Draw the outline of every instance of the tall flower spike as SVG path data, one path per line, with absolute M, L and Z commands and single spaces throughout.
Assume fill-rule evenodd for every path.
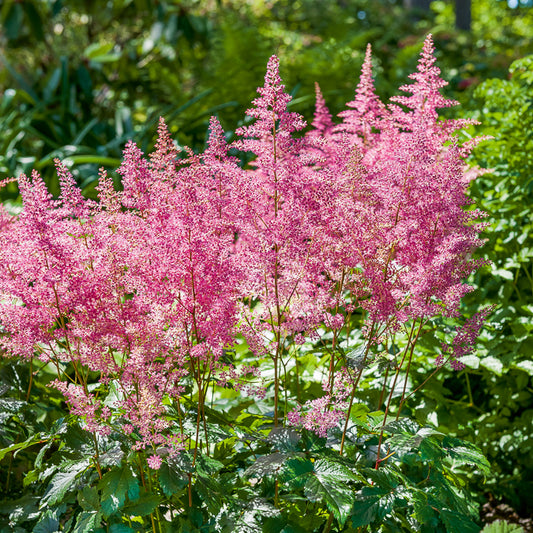
M 434 47 L 431 33 L 427 35 L 417 67 L 417 72 L 408 75 L 415 83 L 401 86 L 400 90 L 410 93 L 412 96 L 393 96 L 391 100 L 407 107 L 413 112 L 402 113 L 399 108 L 393 107 L 393 113 L 402 128 L 412 129 L 415 120 L 422 129 L 429 127 L 435 129 L 438 114 L 437 109 L 450 107 L 458 105 L 457 101 L 445 98 L 439 91 L 449 83 L 440 77 L 440 68 L 435 65 Z M 453 129 L 465 126 L 465 121 L 459 121 Z M 417 119 L 412 115 L 420 115 Z
M 72 175 L 64 164 L 57 158 L 54 161 L 59 179 L 61 191 L 60 198 L 63 205 L 64 216 L 72 215 L 81 219 L 87 219 L 89 215 L 89 211 L 87 208 L 87 203 L 76 183 Z
M 312 129 L 306 133 L 305 138 L 310 159 L 310 164 L 317 163 L 323 163 L 331 157 L 334 157 L 335 153 L 341 151 L 333 136 L 335 125 L 332 120 L 332 116 L 327 107 L 318 83 L 315 82 L 315 89 L 316 99 L 314 119 L 312 123 Z
M 167 125 L 162 117 L 160 116 L 158 128 L 158 137 L 155 146 L 155 151 L 149 155 L 152 170 L 160 173 L 162 177 L 172 173 L 175 169 L 175 165 L 178 154 L 172 138 L 170 136 Z
M 328 109 L 321 91 L 319 84 L 315 82 L 315 89 L 316 99 L 314 119 L 312 123 L 313 129 L 310 133 L 314 135 L 328 136 L 332 132 L 334 125 L 331 114 Z
M 324 203 L 332 197 L 326 193 L 332 181 L 325 178 L 324 172 L 309 165 L 310 155 L 304 138 L 295 138 L 294 133 L 305 128 L 305 122 L 299 114 L 289 112 L 286 107 L 292 98 L 285 91 L 279 75 L 278 57 L 272 56 L 268 63 L 264 86 L 258 89 L 259 97 L 247 114 L 257 119 L 252 125 L 236 130 L 243 139 L 233 145 L 257 156 L 252 165 L 254 170 L 246 170 L 242 183 L 242 192 L 245 197 L 246 212 L 242 216 L 237 247 L 248 274 L 242 289 L 247 298 L 251 294 L 262 303 L 253 310 L 250 322 L 256 331 L 275 333 L 276 343 L 269 347 L 275 352 L 281 350 L 280 339 L 288 333 L 307 331 L 310 324 L 314 327 L 319 322 L 317 310 L 325 297 L 327 282 L 323 275 L 322 258 L 318 249 L 317 239 Z M 249 330 L 246 334 L 249 343 L 256 341 L 251 339 Z
M 209 124 L 209 129 L 208 150 L 210 154 L 221 157 L 226 157 L 227 153 L 227 145 L 223 129 L 217 117 L 215 116 L 211 116 Z
M 374 83 L 372 75 L 372 64 L 371 45 L 368 43 L 361 73 L 360 80 L 357 87 L 354 100 L 346 104 L 350 109 L 340 112 L 339 116 L 343 118 L 343 122 L 336 128 L 336 131 L 346 133 L 354 136 L 353 140 L 362 148 L 367 147 L 373 141 L 372 132 L 372 128 L 380 128 L 380 121 L 386 117 L 387 112 L 385 107 L 375 92 Z
M 300 114 L 287 112 L 287 106 L 293 97 L 285 92 L 285 87 L 282 83 L 279 74 L 279 59 L 274 54 L 268 62 L 264 86 L 256 89 L 261 96 L 252 102 L 254 107 L 247 110 L 247 116 L 258 119 L 252 125 L 239 128 L 235 132 L 245 139 L 235 144 L 237 148 L 251 151 L 260 157 L 265 153 L 262 147 L 264 139 L 272 138 L 272 133 L 276 130 L 278 146 L 283 151 L 290 147 L 293 143 L 291 136 L 292 132 L 301 130 L 307 125 Z
M 150 191 L 153 180 L 148 163 L 143 157 L 143 153 L 133 141 L 129 141 L 126 146 L 123 153 L 124 157 L 121 165 L 116 172 L 122 176 L 123 189 L 122 200 L 124 207 L 133 208 L 141 210 L 147 209 L 151 203 L 151 198 Z

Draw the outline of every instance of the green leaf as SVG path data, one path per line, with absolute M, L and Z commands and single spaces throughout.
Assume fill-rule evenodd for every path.
M 145 516 L 150 514 L 157 508 L 161 501 L 161 499 L 158 495 L 154 494 L 149 494 L 143 496 L 139 499 L 132 503 L 126 505 L 123 510 L 124 514 L 128 516 Z
M 436 529 L 438 522 L 436 511 L 430 503 L 429 503 L 427 494 L 421 491 L 414 491 L 412 494 L 411 499 L 414 509 L 414 518 L 421 524 L 427 524 Z
M 47 509 L 43 514 L 40 520 L 35 526 L 32 531 L 32 533 L 57 533 L 59 529 L 59 516 L 60 514 L 58 509 L 54 510 Z
M 130 500 L 136 500 L 139 496 L 139 482 L 130 469 L 129 465 L 125 465 L 121 468 L 112 470 L 104 475 L 99 484 L 102 494 L 101 504 L 104 515 L 106 518 L 110 516 L 115 512 L 123 507 L 126 499 L 127 494 Z
M 72 533 L 89 533 L 95 531 L 95 529 L 101 525 L 102 519 L 102 514 L 99 512 L 86 512 L 84 511 L 78 515 L 74 529 L 73 528 Z
M 44 40 L 43 26 L 43 22 L 39 13 L 35 7 L 34 3 L 29 1 L 23 3 L 24 10 L 30 24 L 32 33 L 40 42 Z
M 531 376 L 533 376 L 533 361 L 525 360 L 517 363 L 513 365 L 513 368 L 517 368 L 522 370 L 526 372 Z
M 425 461 L 430 461 L 437 464 L 440 464 L 444 454 L 441 443 L 438 439 L 434 437 L 430 437 L 422 440 L 419 447 L 421 459 Z
M 277 474 L 281 469 L 283 464 L 288 457 L 288 454 L 284 454 L 276 452 L 276 453 L 258 457 L 256 461 L 244 472 L 244 475 L 249 478 L 262 478 L 265 476 Z
M 352 507 L 352 514 L 351 518 L 353 527 L 356 528 L 369 525 L 382 520 L 384 516 L 391 512 L 393 508 L 395 498 L 394 493 L 390 490 L 376 486 L 365 487 L 355 496 L 357 498 Z
M 281 452 L 294 451 L 297 449 L 297 445 L 301 438 L 301 436 L 293 428 L 274 427 L 270 432 L 267 439 L 273 447 Z
M 289 484 L 293 488 L 302 488 L 313 471 L 314 467 L 313 462 L 307 458 L 297 457 L 286 461 L 280 477 L 282 481 Z
M 21 523 L 27 520 L 33 520 L 39 515 L 38 510 L 41 497 L 32 495 L 26 493 L 26 495 L 16 500 L 7 500 L 4 497 L 0 503 L 0 515 L 9 515 L 9 521 L 12 523 Z
M 440 514 L 442 520 L 446 528 L 447 533 L 479 533 L 481 528 L 473 522 L 467 516 L 457 512 L 446 509 L 443 509 Z
M 448 449 L 447 450 L 448 455 L 455 460 L 463 463 L 472 464 L 478 467 L 485 476 L 491 475 L 491 465 L 481 451 L 472 445 L 468 447 L 464 446 L 459 446 Z M 446 448 L 446 439 L 442 444 Z
M 19 450 L 25 449 L 38 443 L 44 442 L 40 434 L 30 436 L 26 441 L 20 443 L 14 444 L 6 448 L 0 450 L 0 460 L 2 460 L 8 453 L 15 452 Z
M 121 163 L 120 159 L 109 157 L 94 155 L 77 155 L 73 156 L 68 156 L 67 161 L 74 165 L 89 164 L 96 164 L 104 166 L 113 167 L 119 167 Z
M 162 464 L 158 472 L 159 482 L 164 494 L 169 497 L 183 489 L 188 484 L 188 478 L 185 472 L 173 461 L 170 458 Z
M 23 15 L 23 9 L 22 4 L 17 2 L 13 2 L 9 9 L 6 17 L 4 21 L 5 35 L 8 40 L 12 40 L 17 39 L 20 33 L 20 29 L 22 28 Z
M 94 62 L 100 63 L 105 62 L 110 62 L 118 60 L 120 58 L 120 54 L 116 54 L 110 53 L 114 46 L 114 43 L 93 43 L 86 48 L 84 52 L 85 57 Z
M 48 485 L 46 490 L 43 496 L 41 506 L 50 506 L 61 502 L 66 493 L 75 490 L 76 486 L 75 481 L 79 474 L 85 470 L 89 465 L 89 459 L 75 464 L 71 464 L 69 470 L 65 472 L 61 471 L 56 473 Z
M 492 356 L 487 356 L 480 360 L 480 365 L 490 371 L 493 372 L 499 376 L 501 376 L 503 372 L 503 363 L 498 359 Z
M 498 520 L 487 525 L 482 529 L 481 533 L 524 533 L 524 529 L 520 526 L 516 524 L 512 524 L 501 520 Z
M 224 467 L 223 463 L 212 458 L 204 454 L 198 454 L 196 464 L 196 468 L 199 474 L 209 475 L 213 475 L 220 471 Z
M 304 488 L 306 497 L 311 501 L 323 501 L 326 503 L 328 510 L 332 512 L 341 526 L 343 526 L 350 514 L 354 498 L 353 489 L 348 486 L 347 483 L 354 480 L 355 476 L 349 469 L 338 463 L 324 459 L 319 459 L 314 465 L 314 470 L 307 480 Z
M 94 487 L 85 486 L 82 490 L 78 492 L 78 502 L 84 511 L 100 511 L 100 500 L 98 490 Z
M 109 532 L 112 533 L 133 533 L 136 531 L 125 524 L 120 523 L 118 524 L 112 524 L 110 527 Z
M 229 489 L 220 483 L 219 484 L 220 476 L 198 475 L 194 486 L 195 492 L 197 492 L 201 499 L 207 506 L 208 512 L 213 513 L 218 512 L 223 505 L 226 497 L 229 497 L 230 493 Z

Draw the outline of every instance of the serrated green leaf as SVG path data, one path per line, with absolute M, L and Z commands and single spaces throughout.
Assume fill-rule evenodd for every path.
M 456 510 L 464 515 L 468 514 L 468 502 L 465 501 L 464 494 L 457 489 L 444 474 L 435 468 L 432 468 L 429 474 L 429 480 L 432 487 L 434 496 L 440 503 L 439 505 L 448 507 Z
M 436 511 L 429 503 L 427 494 L 421 491 L 414 491 L 412 494 L 411 499 L 414 509 L 414 518 L 421 524 L 427 524 L 435 528 L 438 522 L 437 518 Z
M 84 511 L 78 515 L 74 529 L 73 528 L 72 533 L 90 533 L 94 531 L 97 527 L 101 525 L 102 519 L 102 514 L 99 512 L 86 512 Z
M 297 450 L 298 443 L 301 439 L 301 437 L 293 428 L 274 427 L 270 432 L 267 438 L 273 448 L 281 452 L 288 452 Z
M 164 463 L 161 466 L 158 472 L 159 482 L 164 494 L 169 497 L 183 489 L 188 484 L 188 478 L 184 471 L 175 465 L 177 464 L 169 459 Z
M 397 487 L 401 484 L 407 484 L 408 482 L 405 476 L 398 471 L 390 467 L 385 465 L 376 470 L 373 468 L 368 468 L 362 469 L 362 474 L 368 479 L 372 480 L 374 485 L 390 491 L 396 490 Z
M 124 514 L 128 516 L 145 516 L 150 514 L 157 508 L 161 501 L 160 497 L 155 494 L 148 494 L 141 497 L 133 502 L 126 505 L 123 510 Z
M 422 440 L 419 447 L 421 459 L 425 461 L 430 461 L 439 464 L 444 454 L 442 449 L 441 444 L 435 437 L 430 437 Z
M 440 514 L 442 520 L 446 528 L 447 533 L 480 533 L 481 528 L 468 518 L 469 517 L 460 513 L 446 509 L 443 509 Z
M 124 453 L 119 446 L 116 446 L 100 454 L 99 459 L 100 465 L 103 467 L 112 467 L 120 465 L 123 457 L 124 457 Z
M 85 486 L 82 490 L 78 492 L 78 502 L 84 511 L 92 512 L 93 511 L 100 511 L 100 500 L 98 490 L 94 487 Z
M 491 471 L 491 467 L 490 464 L 483 454 L 479 450 L 472 447 L 459 446 L 447 449 L 447 452 L 450 457 L 460 462 L 474 465 L 478 467 L 484 475 L 489 475 Z
M 249 478 L 262 478 L 265 476 L 277 474 L 281 469 L 283 464 L 290 455 L 276 452 L 268 455 L 258 457 L 256 461 L 244 472 L 244 475 Z
M 199 475 L 194 486 L 195 491 L 199 494 L 200 498 L 207 504 L 208 511 L 212 513 L 218 512 L 224 503 L 225 496 L 229 496 L 229 491 L 219 482 L 217 477 L 209 476 Z
M 302 488 L 313 471 L 314 467 L 313 462 L 307 458 L 297 457 L 286 461 L 283 467 L 280 478 L 282 482 L 287 483 L 293 488 Z
M 39 521 L 35 526 L 32 531 L 32 533 L 57 533 L 59 530 L 59 517 L 62 511 L 64 512 L 65 507 L 63 505 L 62 509 L 46 510 Z
M 204 454 L 198 454 L 196 461 L 196 468 L 199 474 L 209 475 L 213 475 L 220 471 L 224 467 L 223 463 L 212 458 Z
M 354 491 L 347 483 L 356 479 L 354 474 L 347 468 L 342 465 L 332 461 L 322 459 L 315 461 L 313 472 L 308 478 L 305 484 L 304 489 L 306 497 L 311 501 L 324 501 L 329 511 L 333 513 L 340 525 L 343 526 L 350 514 L 354 497 Z
M 103 476 L 99 483 L 99 488 L 102 492 L 101 504 L 104 517 L 109 517 L 115 512 L 123 507 L 126 499 L 127 494 L 131 501 L 139 497 L 139 482 L 130 469 L 129 465 L 125 465 L 121 468 L 112 470 Z
M 394 496 L 393 492 L 377 486 L 365 487 L 355 496 L 356 499 L 351 509 L 352 513 L 351 519 L 353 528 L 356 528 L 369 525 L 382 520 L 384 516 L 388 514 L 392 510 L 394 502 Z
M 60 502 L 67 492 L 75 490 L 76 486 L 76 479 L 89 465 L 89 459 L 78 463 L 71 464 L 69 470 L 65 472 L 61 471 L 55 474 L 51 481 L 49 483 L 43 496 L 41 506 L 49 506 L 54 505 Z

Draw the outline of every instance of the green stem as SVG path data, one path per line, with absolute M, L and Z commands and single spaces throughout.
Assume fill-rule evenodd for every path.
M 369 339 L 361 365 L 362 366 L 355 381 L 353 385 L 348 409 L 347 411 L 345 424 L 343 429 L 341 441 L 339 454 L 342 455 L 344 447 L 346 433 L 348 426 L 356 390 L 364 369 L 364 365 L 366 362 L 370 348 L 372 336 L 374 335 L 375 321 L 372 324 L 369 336 Z
M 415 347 L 421 332 L 424 322 L 425 321 L 421 320 L 420 325 L 414 340 L 411 345 L 408 363 L 404 384 L 396 418 L 398 420 L 402 409 L 404 404 L 406 400 L 405 396 L 407 383 L 411 365 L 413 355 Z
M 26 395 L 26 402 L 28 402 L 30 398 L 31 390 L 33 382 L 33 359 L 34 358 L 30 359 L 29 378 L 29 384 L 28 389 Z
M 383 423 L 382 423 L 378 445 L 375 468 L 377 470 L 380 464 L 380 454 L 383 440 L 384 432 L 384 428 L 386 424 L 389 412 L 392 399 L 396 386 L 400 371 L 406 358 L 408 353 L 411 346 L 411 341 L 414 331 L 415 326 L 415 322 L 413 322 L 409 336 L 408 342 L 403 355 L 402 359 L 400 363 L 396 369 L 395 374 L 389 395 L 384 415 Z
M 383 402 L 388 376 L 390 368 L 390 362 L 387 366 L 385 373 L 384 381 L 381 392 L 380 397 L 378 404 L 378 409 L 381 409 Z

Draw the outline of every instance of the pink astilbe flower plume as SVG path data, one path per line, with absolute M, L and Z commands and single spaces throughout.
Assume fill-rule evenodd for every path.
M 371 151 L 367 152 L 361 162 L 367 173 L 366 182 L 373 208 L 375 224 L 368 226 L 374 250 L 361 261 L 362 274 L 368 283 L 370 297 L 362 304 L 374 319 L 391 325 L 403 323 L 412 318 L 432 317 L 443 312 L 452 315 L 457 313 L 460 298 L 471 289 L 463 280 L 484 262 L 468 260 L 469 253 L 482 243 L 477 236 L 483 225 L 471 223 L 480 216 L 480 212 L 463 210 L 469 202 L 466 193 L 468 180 L 464 176 L 464 157 L 469 151 L 468 147 L 459 146 L 451 131 L 467 124 L 456 122 L 450 128 L 440 121 L 436 109 L 455 104 L 442 96 L 439 90 L 447 83 L 439 77 L 440 70 L 434 65 L 432 40 L 430 35 L 426 40 L 416 74 L 411 76 L 416 83 L 401 88 L 412 93 L 412 97 L 394 97 L 393 100 L 408 106 L 407 113 L 393 107 L 393 120 L 375 122 L 374 127 L 381 128 Z
M 327 107 L 318 83 L 315 83 L 315 88 L 316 100 L 314 118 L 312 124 L 312 129 L 306 133 L 305 139 L 311 158 L 310 162 L 313 161 L 319 166 L 326 166 L 331 165 L 333 159 L 337 157 L 337 152 L 341 151 L 337 143 L 334 132 L 336 127 L 332 120 L 332 116 Z
M 463 326 L 456 329 L 456 333 L 450 345 L 446 344 L 442 345 L 443 353 L 436 358 L 436 365 L 443 365 L 446 359 L 448 359 L 451 367 L 455 370 L 461 370 L 465 368 L 464 363 L 459 359 L 474 352 L 479 333 L 489 314 L 494 310 L 495 306 L 490 306 L 478 312 L 465 322 Z
M 179 448 L 179 439 L 170 432 L 165 417 L 164 397 L 179 398 L 183 390 L 182 379 L 188 372 L 188 362 L 191 358 L 209 367 L 215 364 L 224 347 L 231 342 L 235 321 L 237 294 L 235 290 L 241 272 L 233 260 L 234 230 L 220 206 L 222 189 L 213 186 L 212 169 L 195 156 L 177 169 L 176 152 L 165 125 L 161 122 L 155 151 L 148 161 L 134 143 L 128 143 L 119 172 L 123 175 L 124 192 L 115 193 L 110 179 L 101 171 L 98 190 L 100 203 L 96 205 L 84 199 L 67 169 L 57 161 L 62 195 L 57 201 L 52 198 L 38 174 L 34 172 L 31 180 L 22 175 L 18 180 L 23 202 L 23 212 L 16 218 L 3 217 L 0 257 L 0 319 L 5 333 L 0 342 L 8 354 L 30 357 L 36 354 L 45 361 L 73 362 L 100 374 L 100 381 L 121 391 L 111 408 L 114 414 L 112 418 L 79 378 L 70 387 L 58 380 L 55 385 L 64 393 L 75 414 L 84 414 L 87 430 L 105 432 L 120 419 L 127 422 L 124 428 L 139 435 L 138 448 L 169 443 Z M 223 164 L 239 168 L 229 159 Z M 224 159 L 220 146 L 217 157 Z M 211 152 L 205 159 L 214 162 Z
M 372 66 L 371 45 L 368 44 L 361 72 L 360 80 L 357 87 L 354 100 L 347 103 L 348 110 L 342 111 L 339 115 L 343 119 L 341 124 L 335 128 L 335 132 L 348 134 L 352 142 L 356 144 L 363 153 L 372 146 L 379 138 L 378 132 L 383 125 L 383 123 L 388 117 L 387 109 L 376 94 L 372 74 Z
M 320 136 L 327 137 L 332 133 L 335 126 L 332 120 L 332 117 L 327 106 L 318 83 L 315 83 L 315 89 L 316 99 L 314 119 L 312 123 L 313 130 L 308 134 L 311 136 Z
M 328 282 L 323 273 L 323 258 L 319 251 L 318 238 L 326 207 L 331 201 L 331 180 L 325 179 L 325 171 L 318 170 L 312 165 L 313 157 L 308 154 L 305 139 L 297 139 L 292 135 L 306 127 L 301 115 L 286 110 L 291 98 L 285 91 L 279 75 L 279 61 L 274 55 L 268 63 L 264 87 L 257 89 L 261 96 L 254 101 L 254 107 L 247 112 L 249 116 L 256 118 L 256 122 L 236 131 L 243 138 L 234 144 L 238 149 L 252 152 L 257 158 L 251 162 L 252 169 L 246 172 L 242 186 L 243 204 L 249 207 L 239 229 L 238 249 L 247 272 L 247 278 L 241 288 L 243 294 L 260 300 L 262 306 L 256 306 L 244 326 L 248 337 L 254 337 L 253 344 L 259 348 L 263 330 L 271 331 L 277 340 L 269 347 L 275 352 L 280 351 L 282 341 L 286 336 L 306 331 L 320 323 L 328 295 Z
M 439 91 L 449 83 L 440 77 L 440 69 L 436 64 L 435 51 L 431 34 L 429 34 L 424 41 L 423 47 L 417 67 L 417 72 L 409 75 L 414 82 L 408 85 L 400 86 L 400 90 L 410 93 L 410 96 L 392 96 L 391 101 L 407 107 L 408 111 L 404 112 L 394 104 L 390 106 L 394 118 L 402 129 L 412 130 L 415 126 L 421 129 L 427 128 L 431 130 L 444 130 L 449 133 L 471 124 L 476 124 L 477 121 L 467 119 L 445 120 L 439 120 L 438 109 L 452 107 L 460 104 L 456 101 L 445 97 Z

